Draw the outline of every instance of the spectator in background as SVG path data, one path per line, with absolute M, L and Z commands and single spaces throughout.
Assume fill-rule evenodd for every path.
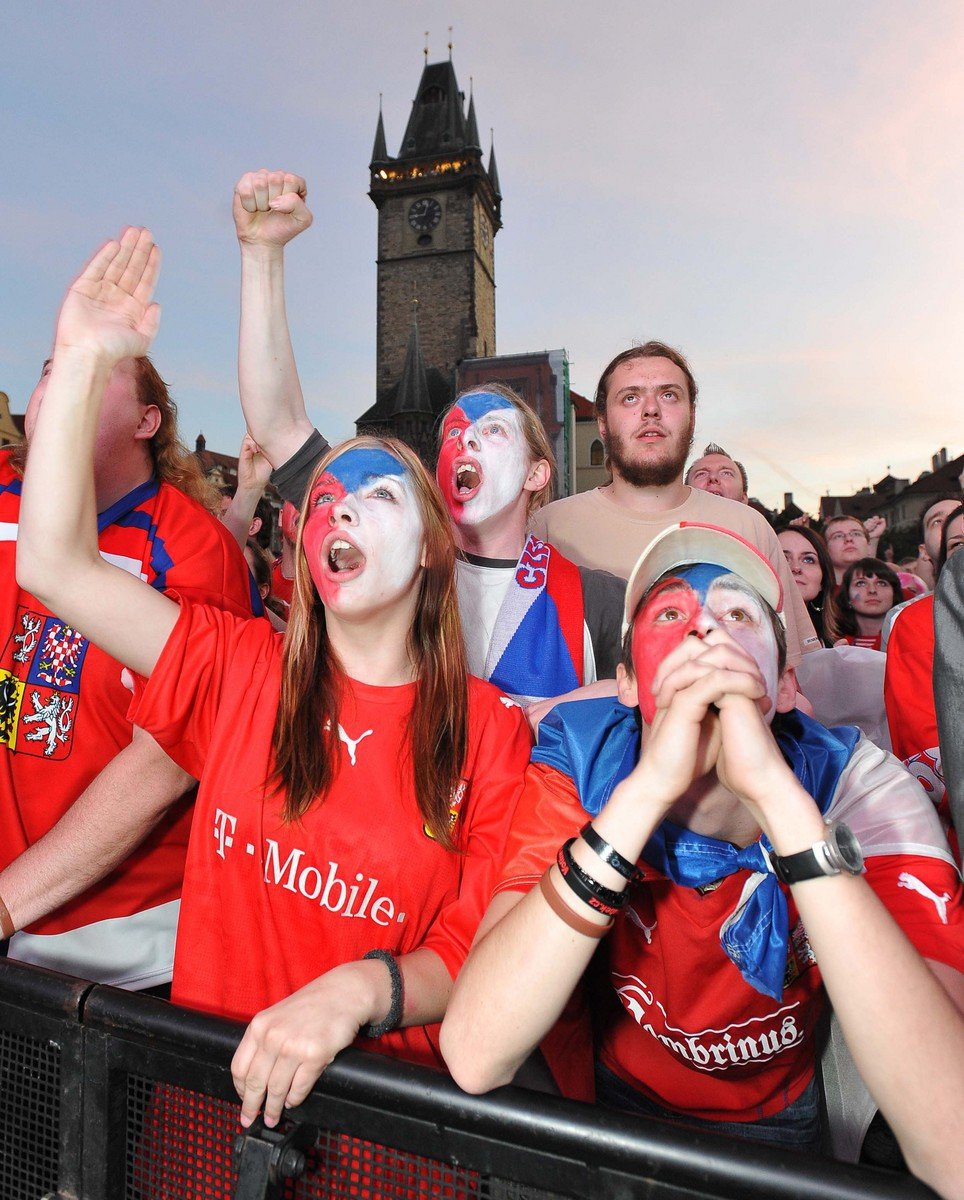
M 262 546 L 253 538 L 249 538 L 244 547 L 244 555 L 265 611 L 264 614 L 276 630 L 283 632 L 286 627 L 285 611 L 282 606 L 271 594 L 272 560 Z
M 748 480 L 746 470 L 743 464 L 729 456 L 725 450 L 715 443 L 709 443 L 704 449 L 701 457 L 693 462 L 687 471 L 684 482 L 692 487 L 746 504 L 748 500 Z
M 936 567 L 941 544 L 941 537 L 945 522 L 949 514 L 962 503 L 960 493 L 947 492 L 938 495 L 929 501 L 921 513 L 918 556 L 915 566 L 908 568 L 923 579 L 929 590 L 933 590 L 936 586 L 937 572 Z
M 839 643 L 879 650 L 881 645 L 881 632 L 885 617 L 893 606 L 903 601 L 903 591 L 896 573 L 888 564 L 871 557 L 864 557 L 851 564 L 844 573 L 840 591 L 840 629 L 842 636 Z
M 270 523 L 270 508 L 263 495 L 270 476 L 271 466 L 250 434 L 245 433 L 239 453 L 237 475 L 237 487 L 233 489 L 226 487 L 222 489 L 221 519 L 243 550 L 248 539 L 258 539 L 260 545 L 265 545 Z
M 824 647 L 832 647 L 840 636 L 839 617 L 834 570 L 826 543 L 821 534 L 806 525 L 800 524 L 778 531 L 778 537 L 794 581 L 800 589 L 816 632 Z
M 936 807 L 952 849 L 960 862 L 959 835 L 954 823 L 949 805 L 938 726 L 934 689 L 938 673 L 935 669 L 935 593 L 930 594 L 900 606 L 894 618 L 887 644 L 884 694 L 893 750 L 919 782 Z M 959 505 L 941 518 L 942 536 L 933 558 L 939 581 L 949 558 L 964 544 L 964 506 Z M 960 741 L 959 724 L 951 738 Z M 956 670 L 962 671 L 960 659 Z
M 886 528 L 886 521 L 881 517 L 873 517 L 862 523 L 858 517 L 841 515 L 829 518 L 824 525 L 824 534 L 835 573 L 835 582 L 839 586 L 848 567 L 859 559 L 875 556 L 879 540 Z
M 964 555 L 957 552 L 961 544 L 961 529 L 956 526 L 951 530 L 954 538 L 953 553 L 948 537 L 945 558 L 945 567 L 940 573 L 934 599 L 934 619 L 935 647 L 933 676 L 938 729 L 944 749 L 942 764 L 946 781 L 947 805 L 951 820 L 957 829 L 964 827 L 964 740 L 960 736 L 964 721 Z M 961 523 L 964 527 L 964 509 Z
M 281 606 L 282 611 L 279 615 L 287 619 L 292 600 L 295 569 L 295 550 L 298 527 L 298 509 L 286 500 L 281 511 L 280 529 L 282 538 L 281 553 L 274 561 L 272 573 L 272 594 Z

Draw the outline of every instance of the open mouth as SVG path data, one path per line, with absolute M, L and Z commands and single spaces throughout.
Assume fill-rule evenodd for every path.
M 475 495 L 481 485 L 482 479 L 477 466 L 471 463 L 464 462 L 457 465 L 455 471 L 455 493 L 458 498 L 464 500 L 468 499 Z
M 661 430 L 652 428 L 645 429 L 636 435 L 639 440 L 659 440 L 664 439 L 667 435 Z
M 357 574 L 364 568 L 365 561 L 364 555 L 352 544 L 341 538 L 336 538 L 329 545 L 327 555 L 327 564 L 331 573 L 343 578 Z

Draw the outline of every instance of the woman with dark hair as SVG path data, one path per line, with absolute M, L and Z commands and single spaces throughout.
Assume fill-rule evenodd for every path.
M 807 526 L 802 525 L 778 529 L 777 534 L 794 582 L 799 586 L 808 611 L 818 636 L 825 647 L 832 647 L 840 636 L 839 617 L 834 571 L 827 546 L 821 534 Z
M 842 636 L 836 644 L 849 644 L 876 650 L 881 649 L 881 632 L 886 615 L 892 607 L 903 602 L 904 596 L 900 580 L 891 566 L 876 558 L 862 558 L 851 564 L 844 574 L 840 590 L 840 629 Z
M 102 559 L 97 550 L 91 467 L 98 410 L 113 362 L 145 353 L 157 327 L 158 309 L 151 301 L 160 258 L 148 232 L 132 228 L 100 250 L 68 292 L 59 319 L 53 367 L 24 482 L 18 574 L 37 596 L 145 679 L 135 696 L 136 721 L 201 782 L 184 882 L 171 998 L 192 1007 L 251 1022 L 231 1066 L 247 1126 L 263 1105 L 266 1125 L 276 1124 L 284 1106 L 299 1103 L 336 1053 L 359 1038 L 367 1048 L 428 1063 L 440 1063 L 435 1028 L 492 889 L 530 750 L 523 716 L 490 685 L 467 677 L 454 578 L 454 545 L 442 497 L 413 452 L 398 442 L 360 437 L 325 455 L 315 471 L 298 524 L 294 601 L 284 638 L 262 621 L 241 621 L 183 596 L 178 603 Z

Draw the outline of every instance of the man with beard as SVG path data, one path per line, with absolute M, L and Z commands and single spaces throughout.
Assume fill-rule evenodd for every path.
M 747 505 L 738 505 L 713 494 L 688 487 L 682 474 L 693 436 L 698 388 L 687 361 L 677 350 L 653 340 L 618 354 L 603 371 L 595 396 L 598 425 L 607 453 L 613 480 L 605 486 L 553 502 L 536 514 L 530 527 L 535 536 L 550 543 L 579 565 L 607 570 L 627 579 L 640 554 L 662 530 L 679 523 L 700 522 L 731 530 L 757 547 L 773 563 L 788 597 L 788 663 L 795 667 L 804 652 L 820 647 L 798 588 L 793 584 L 777 537 L 763 517 Z

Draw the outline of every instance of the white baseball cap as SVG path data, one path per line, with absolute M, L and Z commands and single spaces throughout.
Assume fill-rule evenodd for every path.
M 717 564 L 751 585 L 784 621 L 782 583 L 771 562 L 751 543 L 731 530 L 705 523 L 681 522 L 662 531 L 645 549 L 635 564 L 627 585 L 625 597 L 623 631 L 628 628 L 640 602 L 650 587 L 666 574 L 682 567 L 704 563 Z

